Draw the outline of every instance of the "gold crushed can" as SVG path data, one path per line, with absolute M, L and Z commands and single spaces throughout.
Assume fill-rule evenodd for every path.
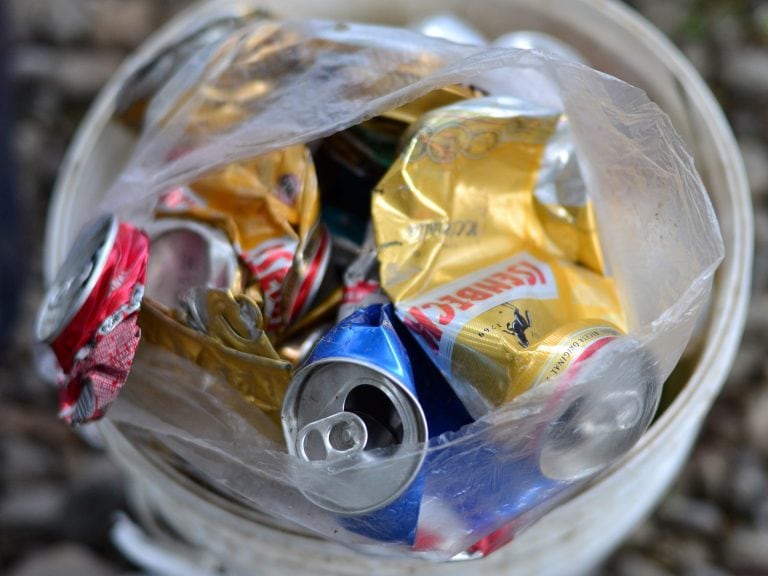
M 429 112 L 412 128 L 402 154 L 380 182 L 373 195 L 372 212 L 382 287 L 395 303 L 399 314 L 450 382 L 473 417 L 478 417 L 545 381 L 566 372 L 586 351 L 625 332 L 625 316 L 612 278 L 606 275 L 593 206 L 579 177 L 564 183 L 563 175 L 578 175 L 577 159 L 568 132 L 567 118 L 559 111 L 511 98 L 477 98 L 457 103 Z

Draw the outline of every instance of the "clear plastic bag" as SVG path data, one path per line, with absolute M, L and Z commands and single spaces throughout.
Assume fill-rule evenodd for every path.
M 99 208 L 143 227 L 150 221 L 159 195 L 224 165 L 299 143 L 311 143 L 448 84 L 469 83 L 487 71 L 509 74 L 508 93 L 566 111 L 586 190 L 596 208 L 603 249 L 627 316 L 629 334 L 583 362 L 580 370 L 570 379 L 557 378 L 534 388 L 461 429 L 399 451 L 396 457 L 332 463 L 303 461 L 287 453 L 278 426 L 247 403 L 221 379 L 164 350 L 142 344 L 125 391 L 107 416 L 134 437 L 180 458 L 200 476 L 246 505 L 371 554 L 420 556 L 443 561 L 465 551 L 486 554 L 567 498 L 629 448 L 652 420 L 663 383 L 679 359 L 705 306 L 724 249 L 713 210 L 691 158 L 666 115 L 637 88 L 587 67 L 529 51 L 478 48 L 445 42 L 400 29 L 324 21 L 264 21 L 250 24 L 199 50 L 162 88 L 148 108 L 145 129 L 128 163 Z M 385 478 L 419 451 L 425 457 L 405 509 L 351 517 L 334 514 L 312 503 L 305 495 L 330 482 L 352 492 L 366 488 L 347 481 L 360 466 L 369 478 Z M 593 462 L 568 461 L 568 446 L 577 441 L 574 413 L 596 425 L 608 417 L 612 431 L 625 425 L 631 432 L 600 439 L 600 457 Z M 415 521 L 413 538 L 383 537 L 392 524 Z M 565 463 L 558 474 L 542 471 L 542 445 L 551 448 L 550 461 Z M 267 60 L 250 57 L 269 51 Z

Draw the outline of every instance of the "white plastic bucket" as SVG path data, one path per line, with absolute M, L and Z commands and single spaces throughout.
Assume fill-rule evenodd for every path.
M 514 29 L 536 29 L 558 36 L 584 54 L 594 66 L 645 89 L 668 114 L 691 149 L 718 213 L 727 255 L 718 273 L 710 313 L 692 357 L 693 368 L 681 392 L 631 451 L 571 501 L 553 511 L 505 548 L 484 560 L 433 565 L 420 562 L 363 557 L 343 547 L 298 533 L 239 507 L 134 447 L 108 422 L 101 429 L 116 460 L 130 473 L 133 498 L 149 532 L 161 530 L 151 522 L 158 516 L 192 547 L 185 549 L 188 575 L 194 558 L 195 575 L 215 569 L 227 574 L 295 575 L 299 574 L 464 575 L 530 574 L 559 576 L 585 573 L 607 555 L 652 508 L 673 480 L 690 450 L 705 415 L 726 378 L 740 339 L 747 309 L 752 261 L 752 212 L 746 176 L 734 138 L 715 99 L 691 65 L 667 39 L 643 19 L 619 3 L 605 0 L 487 0 L 481 4 L 452 0 L 370 0 L 362 2 L 295 0 L 250 0 L 240 5 L 257 4 L 283 16 L 337 18 L 401 24 L 449 9 L 492 37 Z M 81 127 L 59 177 L 49 215 L 44 264 L 46 279 L 51 280 L 83 222 L 87 212 L 78 208 L 98 200 L 120 168 L 134 141 L 128 133 L 109 121 L 118 89 L 132 71 L 150 59 L 160 45 L 192 26 L 210 3 L 192 8 L 169 23 L 124 64 L 99 97 Z M 175 570 L 162 562 L 163 551 L 176 550 L 180 543 L 140 542 L 124 530 L 117 535 L 127 553 L 163 574 Z

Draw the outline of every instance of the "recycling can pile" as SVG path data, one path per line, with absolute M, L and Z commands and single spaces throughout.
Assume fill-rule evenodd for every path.
M 239 503 L 368 553 L 413 556 L 436 560 L 489 555 L 620 457 L 641 437 L 656 412 L 663 383 L 680 357 L 705 304 L 723 247 L 707 194 L 668 119 L 641 91 L 589 68 L 584 58 L 557 39 L 533 32 L 511 32 L 491 44 L 465 22 L 444 14 L 413 25 L 414 30 L 322 21 L 286 22 L 251 13 L 239 18 L 213 17 L 135 72 L 120 94 L 113 121 L 138 135 L 136 146 L 122 173 L 89 219 L 41 306 L 36 333 L 57 356 L 62 418 L 75 425 L 106 417 L 168 459 Z

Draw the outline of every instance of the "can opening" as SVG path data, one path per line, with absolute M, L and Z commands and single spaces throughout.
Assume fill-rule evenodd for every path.
M 368 432 L 368 440 L 365 446 L 365 450 L 394 447 L 402 444 L 404 436 L 403 421 L 394 404 L 384 391 L 374 386 L 365 384 L 354 387 L 345 398 L 344 410 L 355 414 L 363 420 Z
M 192 287 L 205 286 L 211 282 L 211 264 L 205 238 L 191 230 L 178 229 L 166 232 L 153 239 L 152 253 L 147 272 L 147 294 L 165 306 L 174 307 L 180 299 L 185 291 Z
M 309 461 L 322 461 L 327 459 L 327 453 L 324 440 L 320 431 L 316 430 L 312 430 L 308 432 L 303 441 L 303 450 L 304 454 Z

